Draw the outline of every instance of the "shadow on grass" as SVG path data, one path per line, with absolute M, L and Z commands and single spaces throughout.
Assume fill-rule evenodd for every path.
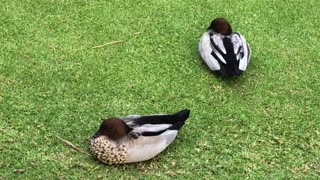
M 199 61 L 202 61 L 202 66 L 201 64 L 202 69 L 203 69 L 214 77 L 220 82 L 232 87 L 232 86 L 239 85 L 239 83 L 243 82 L 245 78 L 243 78 L 243 77 L 246 72 L 245 72 L 240 76 L 236 76 L 228 77 L 222 74 L 217 71 L 211 71 L 208 67 L 203 61 L 201 58 L 202 57 L 199 57 Z

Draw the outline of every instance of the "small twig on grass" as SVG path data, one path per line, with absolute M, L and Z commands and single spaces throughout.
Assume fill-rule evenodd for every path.
M 133 33 L 133 35 L 137 35 L 143 33 L 141 32 L 137 32 Z
M 74 145 L 70 142 L 62 138 L 57 135 L 55 136 L 73 148 L 78 151 L 86 155 L 91 155 L 89 153 L 80 149 Z
M 105 44 L 100 45 L 92 47 L 93 48 L 98 48 L 103 47 L 109 45 L 116 44 L 117 43 L 121 43 L 125 41 L 119 40 L 117 41 L 112 41 Z

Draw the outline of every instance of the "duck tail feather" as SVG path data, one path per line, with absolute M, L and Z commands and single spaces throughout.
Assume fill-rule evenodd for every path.
M 178 130 L 179 131 L 182 127 L 184 125 L 185 121 L 179 121 L 174 124 L 169 128 L 167 129 L 170 130 Z
M 184 122 L 185 121 L 189 118 L 190 114 L 190 110 L 189 109 L 185 109 L 183 110 L 182 110 L 174 114 L 176 117 L 177 115 L 177 121 L 176 119 L 177 122 L 182 121 Z

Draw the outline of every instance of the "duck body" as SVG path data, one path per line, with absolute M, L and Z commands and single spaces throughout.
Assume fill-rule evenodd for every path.
M 242 72 L 246 70 L 251 58 L 251 50 L 249 45 L 243 35 L 238 32 L 233 32 L 231 26 L 228 21 L 223 18 L 217 18 L 213 20 L 208 28 L 208 31 L 204 33 L 200 39 L 199 46 L 199 52 L 201 57 L 208 66 L 210 70 L 214 71 L 218 71 L 222 74 L 228 76 L 238 76 L 242 74 Z
M 172 143 L 176 137 L 180 129 L 188 118 L 191 111 L 186 109 L 173 114 L 167 115 L 162 114 L 145 116 L 133 115 L 121 118 L 110 118 L 103 121 L 98 131 L 94 134 L 90 140 L 90 150 L 95 157 L 105 163 L 110 164 L 118 164 L 139 162 L 151 159 L 160 153 Z

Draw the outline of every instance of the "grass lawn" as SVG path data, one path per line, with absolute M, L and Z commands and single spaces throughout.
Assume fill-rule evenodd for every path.
M 191 178 L 237 179 L 241 177 L 265 179 L 310 178 L 320 178 L 320 49 L 320 1 L 283 0 L 197 1 L 178 1 L 155 0 L 140 2 L 131 0 L 117 1 L 64 1 L 60 0 L 26 1 L 1 1 L 0 13 L 0 179 L 84 179 Z M 159 156 L 150 161 L 133 164 L 110 166 L 101 163 L 73 149 L 56 136 L 62 137 L 88 152 L 88 139 L 97 130 L 102 118 L 132 114 L 172 113 L 185 108 L 191 108 L 191 116 L 173 144 Z M 251 45 L 253 55 L 247 71 L 241 77 L 227 79 L 210 72 L 197 53 L 199 39 L 213 18 L 222 16 L 230 20 L 234 30 L 240 31 Z M 113 41 L 123 41 L 117 43 L 105 45 Z

